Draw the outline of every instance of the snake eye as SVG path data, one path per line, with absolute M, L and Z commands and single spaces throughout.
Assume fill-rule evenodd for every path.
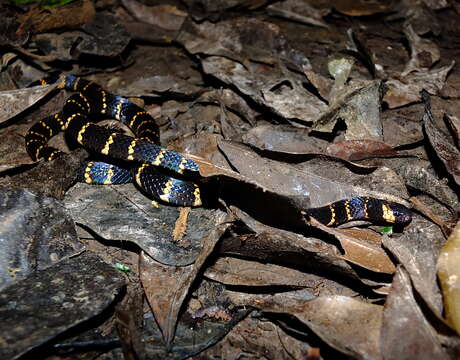
M 392 211 L 396 223 L 406 224 L 410 222 L 412 219 L 412 214 L 410 210 L 404 206 L 400 204 L 396 203 L 391 203 L 390 207 Z

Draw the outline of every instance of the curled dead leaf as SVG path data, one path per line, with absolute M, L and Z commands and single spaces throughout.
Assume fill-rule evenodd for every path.
M 448 321 L 455 330 L 460 334 L 460 260 L 460 222 L 458 222 L 449 238 L 441 250 L 438 258 L 437 267 L 438 275 L 442 289 L 445 308 L 445 315 Z

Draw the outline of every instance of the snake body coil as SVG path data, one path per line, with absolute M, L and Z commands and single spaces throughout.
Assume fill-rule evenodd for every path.
M 85 182 L 95 184 L 111 184 L 127 182 L 134 180 L 143 190 L 157 199 L 177 205 L 186 206 L 201 206 L 200 192 L 197 185 L 192 182 L 167 176 L 158 171 L 156 167 L 161 167 L 178 174 L 197 173 L 199 169 L 197 164 L 175 151 L 167 149 L 159 145 L 159 130 L 153 118 L 144 110 L 125 98 L 111 94 L 95 83 L 69 75 L 58 79 L 59 83 L 58 87 L 77 92 L 65 102 L 62 111 L 38 122 L 30 128 L 25 137 L 27 151 L 34 161 L 43 158 L 49 162 L 63 152 L 48 145 L 49 139 L 61 131 L 65 131 L 70 138 L 92 152 L 132 163 L 128 172 L 125 168 L 100 162 L 92 162 L 87 165 L 81 177 Z M 103 114 L 121 121 L 133 131 L 135 138 L 97 125 L 89 117 L 94 114 Z M 45 79 L 30 84 L 48 84 L 51 80 Z

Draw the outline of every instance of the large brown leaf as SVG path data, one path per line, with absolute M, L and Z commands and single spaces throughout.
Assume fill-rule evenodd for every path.
M 215 219 L 215 228 L 204 235 L 201 242 L 201 250 L 194 263 L 186 266 L 169 266 L 161 264 L 146 254 L 142 254 L 140 261 L 140 277 L 148 300 L 164 338 L 165 343 L 169 346 L 174 337 L 175 329 L 179 313 L 183 302 L 189 291 L 189 289 L 205 261 L 214 248 L 215 245 L 224 231 L 229 224 L 225 223 L 226 213 L 219 212 Z

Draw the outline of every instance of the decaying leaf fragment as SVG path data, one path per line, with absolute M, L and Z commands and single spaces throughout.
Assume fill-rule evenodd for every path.
M 252 63 L 248 64 L 249 69 L 240 63 L 224 57 L 211 56 L 203 60 L 203 70 L 207 73 L 215 76 L 225 83 L 233 85 L 237 87 L 239 91 L 249 96 L 255 101 L 263 106 L 268 108 L 276 114 L 288 119 L 298 119 L 305 122 L 316 121 L 318 118 L 327 108 L 326 104 L 304 88 L 302 84 L 304 80 L 303 76 L 283 70 L 282 66 L 276 65 L 269 66 L 264 64 Z
M 258 103 L 282 117 L 289 119 L 297 119 L 305 122 L 314 121 L 326 108 L 326 104 L 303 87 L 304 77 L 296 72 L 289 69 L 293 68 L 297 70 L 311 68 L 308 58 L 300 51 L 291 47 L 281 28 L 274 24 L 253 19 L 249 20 L 222 21 L 216 25 L 210 23 L 194 24 L 186 23 L 177 40 L 191 53 L 195 55 L 208 55 L 201 60 L 204 72 L 213 76 L 228 84 L 232 85 Z
M 45 33 L 36 35 L 35 39 L 37 47 L 47 55 L 52 56 L 60 60 L 70 60 L 78 58 L 81 54 L 112 57 L 120 55 L 129 43 L 130 37 L 128 33 L 117 18 L 108 14 L 96 14 L 95 18 L 90 22 L 82 26 L 81 29 L 76 29 L 72 32 L 66 32 L 58 34 Z M 112 41 L 115 37 L 118 41 Z
M 451 130 L 452 130 L 453 140 L 456 146 L 459 147 L 460 143 L 460 120 L 458 117 L 451 114 L 445 114 L 446 121 L 447 121 Z
M 374 140 L 379 141 L 383 140 L 383 132 L 380 118 L 382 82 L 378 81 L 374 81 L 368 85 L 352 92 L 343 97 L 321 116 L 312 129 L 323 132 L 331 132 L 333 129 L 338 119 L 343 119 L 347 125 L 347 130 L 345 134 L 346 140 Z
M 420 93 L 422 89 L 426 90 L 432 95 L 437 95 L 444 85 L 446 81 L 447 76 L 455 64 L 453 59 L 449 66 L 448 65 L 430 70 L 425 72 L 412 72 L 406 76 L 399 79 L 394 78 L 387 81 L 386 84 L 389 90 L 385 93 L 384 100 L 390 108 L 400 107 L 421 100 Z
M 452 176 L 457 184 L 460 184 L 460 152 L 452 143 L 448 136 L 439 129 L 435 122 L 431 109 L 429 95 L 425 91 L 424 95 L 425 107 L 425 112 L 423 118 L 424 125 L 426 133 L 431 144 L 437 155 L 445 165 L 446 169 Z
M 334 59 L 328 62 L 328 70 L 330 74 L 334 79 L 334 83 L 329 95 L 330 99 L 330 105 L 332 106 L 338 103 L 340 99 L 343 99 L 346 92 L 346 83 L 348 79 L 354 63 L 352 59 L 344 58 L 337 58 L 339 59 Z
M 328 25 L 323 19 L 323 17 L 330 13 L 331 9 L 329 8 L 318 9 L 310 5 L 308 2 L 300 0 L 288 0 L 281 2 L 277 2 L 268 6 L 267 9 L 268 13 L 277 16 L 307 24 L 323 27 L 328 27 Z
M 280 27 L 272 23 L 253 18 L 236 18 L 238 19 L 227 20 L 216 23 L 204 22 L 200 24 L 196 24 L 191 22 L 186 22 L 177 40 L 192 54 L 205 54 L 209 56 L 225 57 L 233 61 L 237 61 L 248 66 L 248 60 L 273 65 L 279 62 L 279 58 L 296 66 L 310 66 L 308 58 L 301 52 L 292 47 Z M 213 75 L 220 77 L 217 72 Z
M 61 259 L 70 257 L 84 250 L 83 244 L 79 242 L 73 220 L 59 201 L 53 198 L 23 189 L 17 190 L 8 187 L 0 186 L 0 291 L 6 286 L 28 277 L 38 270 L 45 269 L 51 266 Z
M 122 0 L 123 4 L 137 20 L 153 25 L 155 25 L 163 29 L 168 30 L 175 31 L 180 29 L 187 15 L 186 13 L 171 5 L 166 5 L 148 6 L 133 0 Z
M 411 57 L 405 69 L 401 75 L 405 76 L 413 71 L 428 71 L 434 63 L 435 64 L 440 58 L 440 51 L 437 45 L 433 42 L 427 39 L 422 38 L 416 34 L 411 25 L 408 25 L 404 30 L 407 38 L 409 42 L 411 49 Z
M 56 83 L 53 85 L 43 86 L 14 90 L 0 92 L 0 123 L 1 123 L 9 119 L 27 109 L 34 104 L 44 97 L 57 87 Z

